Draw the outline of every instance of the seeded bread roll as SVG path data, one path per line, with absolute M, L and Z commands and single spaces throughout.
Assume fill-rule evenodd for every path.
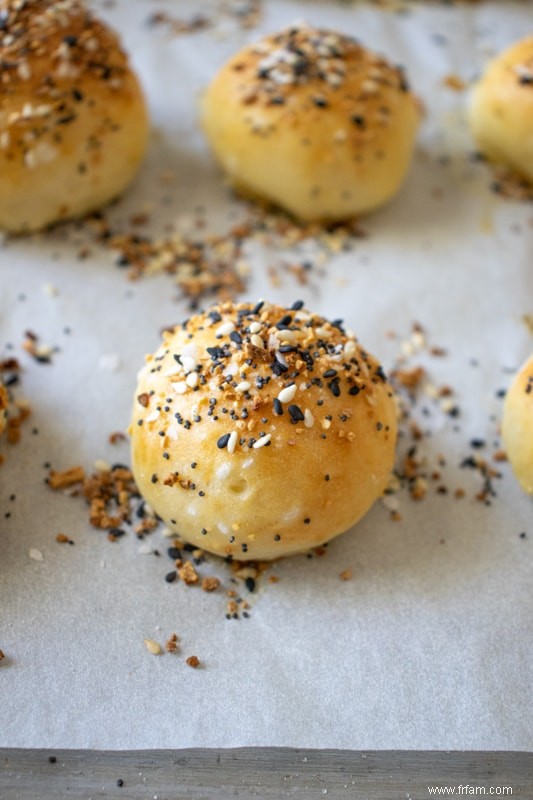
M 9 400 L 8 394 L 0 376 L 0 435 L 2 434 L 6 426 Z
M 518 371 L 506 395 L 502 423 L 502 438 L 507 455 L 517 479 L 524 490 L 529 493 L 533 493 L 533 354 Z
M 78 0 L 0 0 L 0 49 L 2 90 L 0 94 L 0 228 L 14 232 L 34 231 L 60 220 L 78 216 L 100 207 L 121 193 L 134 176 L 145 150 L 148 126 L 146 108 L 139 84 L 115 34 L 92 16 Z
M 470 125 L 472 134 L 480 151 L 493 162 L 506 166 L 518 175 L 533 183 L 533 36 L 529 36 L 510 47 L 490 63 L 481 79 L 473 90 L 470 112 Z
M 141 493 L 169 528 L 194 545 L 213 553 L 240 559 L 272 559 L 306 550 L 325 542 L 354 525 L 384 491 L 393 464 L 396 436 L 396 408 L 390 387 L 378 362 L 359 346 L 352 334 L 345 333 L 339 320 L 332 323 L 305 310 L 299 302 L 288 309 L 266 303 L 220 305 L 165 333 L 163 343 L 140 372 L 131 426 L 133 474 Z
M 420 116 L 419 104 L 408 88 L 404 72 L 363 47 L 355 40 L 341 34 L 303 26 L 290 28 L 243 49 L 221 68 L 203 97 L 203 126 L 216 156 L 234 186 L 242 192 L 277 204 L 304 221 L 338 221 L 369 211 L 388 201 L 399 188 L 409 166 Z

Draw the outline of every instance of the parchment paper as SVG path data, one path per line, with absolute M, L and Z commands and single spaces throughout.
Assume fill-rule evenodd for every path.
M 96 459 L 128 462 L 128 445 L 109 445 L 108 433 L 127 428 L 136 375 L 145 354 L 157 346 L 161 327 L 185 319 L 190 308 L 167 275 L 129 283 L 115 257 L 74 224 L 26 239 L 6 240 L 0 252 L 0 353 L 18 357 L 25 368 L 19 394 L 29 397 L 34 412 L 17 447 L 1 446 L 7 460 L 0 469 L 0 646 L 6 657 L 0 664 L 0 746 L 27 747 L 133 748 L 270 745 L 354 748 L 529 749 L 533 746 L 531 580 L 533 533 L 531 500 L 521 492 L 506 463 L 493 462 L 504 389 L 533 346 L 523 315 L 533 314 L 532 207 L 491 193 L 491 172 L 470 157 L 474 149 L 463 118 L 469 95 L 443 85 L 450 73 L 471 83 L 491 55 L 532 29 L 531 4 L 517 2 L 448 4 L 394 3 L 265 2 L 259 26 L 244 31 L 231 13 L 220 13 L 213 28 L 177 37 L 167 24 L 147 25 L 147 19 L 158 10 L 185 19 L 197 12 L 199 3 L 120 0 L 93 4 L 121 33 L 146 90 L 154 125 L 149 154 L 134 186 L 109 214 L 118 227 L 145 207 L 152 211 L 151 232 L 177 219 L 185 229 L 202 205 L 211 226 L 223 230 L 245 210 L 229 193 L 197 126 L 198 94 L 223 61 L 242 44 L 299 19 L 348 31 L 405 68 L 426 109 L 413 167 L 399 196 L 360 224 L 367 236 L 312 270 L 306 286 L 279 265 L 294 256 L 256 242 L 246 252 L 251 272 L 244 298 L 291 303 L 297 298 L 330 318 L 342 317 L 389 371 L 402 351 L 409 366 L 424 365 L 429 386 L 411 413 L 430 435 L 420 445 L 430 464 L 442 463 L 423 500 L 414 502 L 404 487 L 386 507 L 379 502 L 355 529 L 331 543 L 325 556 L 299 557 L 274 564 L 251 594 L 216 558 L 200 571 L 219 575 L 225 588 L 212 595 L 163 578 L 172 565 L 165 552 L 168 543 L 159 532 L 148 541 L 161 555 L 139 553 L 142 544 L 131 532 L 114 544 L 89 526 L 84 502 L 46 488 L 47 463 L 60 470 L 79 463 L 89 470 Z M 57 349 L 50 364 L 37 364 L 20 348 L 28 328 Z M 474 496 L 484 488 L 478 470 L 460 466 L 468 456 L 484 457 L 500 473 L 484 503 Z M 249 618 L 225 619 L 228 587 L 250 602 Z M 180 636 L 180 651 L 155 657 L 145 649 L 144 638 L 163 644 L 174 631 Z M 452 386 L 456 416 L 445 413 L 430 387 Z M 414 321 L 423 327 L 427 347 L 413 334 Z M 92 254 L 81 262 L 77 253 L 87 240 Z M 220 5 L 205 2 L 200 7 L 208 18 Z M 65 533 L 75 545 L 57 544 L 56 534 Z M 201 668 L 191 669 L 184 659 L 195 654 Z M 471 439 L 486 443 L 473 452 Z M 447 351 L 432 357 L 431 345 Z M 391 520 L 391 504 L 402 519 Z M 351 568 L 351 581 L 338 577 Z

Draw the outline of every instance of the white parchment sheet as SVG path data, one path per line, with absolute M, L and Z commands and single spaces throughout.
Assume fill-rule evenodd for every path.
M 483 487 L 478 471 L 459 466 L 472 454 L 491 460 L 497 445 L 502 391 L 533 345 L 524 316 L 533 314 L 533 206 L 494 195 L 488 168 L 470 158 L 474 148 L 464 121 L 469 91 L 453 91 L 444 81 L 451 74 L 470 84 L 490 56 L 533 28 L 532 6 L 529 2 L 399 3 L 265 1 L 258 26 L 245 31 L 221 3 L 201 3 L 201 11 L 216 24 L 194 34 L 175 35 L 168 23 L 146 24 L 155 12 L 189 20 L 199 9 L 199 3 L 119 0 L 93 4 L 121 33 L 145 88 L 154 124 L 148 156 L 135 185 L 108 214 L 118 229 L 143 208 L 153 212 L 147 230 L 154 232 L 173 222 L 186 227 L 202 205 L 210 224 L 221 231 L 244 214 L 244 205 L 230 195 L 198 129 L 198 95 L 222 62 L 242 44 L 299 19 L 349 32 L 404 66 L 426 109 L 411 172 L 398 198 L 360 224 L 366 236 L 311 270 L 305 286 L 280 264 L 303 257 L 253 242 L 245 253 L 251 272 L 243 298 L 291 303 L 298 298 L 330 318 L 342 318 L 389 371 L 417 321 L 429 343 L 447 352 L 433 357 L 427 347 L 409 356 L 408 365 L 423 364 L 433 385 L 453 387 L 458 416 L 440 412 L 440 400 L 423 393 L 414 412 L 420 425 L 433 433 L 420 445 L 432 464 L 442 455 L 442 477 L 431 479 L 426 499 L 414 503 L 404 488 L 395 497 L 400 521 L 380 501 L 354 530 L 331 543 L 324 557 L 298 557 L 273 565 L 251 595 L 240 582 L 236 589 L 250 602 L 249 619 L 226 620 L 224 590 L 212 594 L 163 579 L 171 564 L 160 532 L 148 540 L 161 555 L 139 553 L 142 544 L 131 531 L 114 544 L 89 525 L 84 502 L 46 488 L 47 462 L 60 469 L 79 464 L 90 470 L 96 459 L 128 462 L 128 446 L 108 444 L 109 433 L 127 428 L 136 375 L 145 354 L 157 346 L 161 327 L 185 319 L 190 307 L 167 275 L 130 282 L 112 254 L 75 224 L 30 238 L 5 241 L 0 250 L 0 354 L 18 357 L 24 368 L 18 395 L 30 398 L 33 412 L 16 447 L 1 446 L 7 460 L 0 469 L 0 646 L 6 657 L 0 664 L 0 746 L 114 748 L 272 745 L 353 748 L 530 749 L 533 745 L 531 708 L 533 519 L 531 500 L 520 491 L 507 463 L 492 463 L 501 474 L 487 505 L 474 497 Z M 50 364 L 37 364 L 21 347 L 27 329 L 57 349 Z M 145 649 L 144 638 L 163 643 L 175 631 L 181 638 L 179 653 L 153 656 Z M 212 560 L 201 571 L 221 576 L 225 589 L 231 588 L 229 568 Z M 78 260 L 81 243 L 89 241 L 90 257 Z M 195 654 L 202 667 L 191 670 L 184 659 Z M 76 543 L 71 546 L 55 542 L 61 531 Z M 474 452 L 472 438 L 485 444 Z M 350 568 L 351 581 L 338 577 Z

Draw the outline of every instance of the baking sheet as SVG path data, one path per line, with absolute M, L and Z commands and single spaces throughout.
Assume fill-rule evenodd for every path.
M 113 543 L 89 525 L 83 501 L 52 492 L 44 485 L 48 463 L 59 470 L 79 463 L 89 469 L 97 459 L 128 461 L 127 444 L 110 445 L 108 435 L 127 426 L 136 373 L 144 356 L 158 345 L 160 329 L 189 315 L 189 304 L 166 274 L 131 283 L 115 259 L 83 226 L 68 225 L 47 234 L 4 242 L 0 254 L 0 353 L 18 357 L 25 368 L 17 395 L 29 397 L 33 411 L 17 447 L 1 446 L 7 458 L 0 470 L 0 668 L 2 711 L 0 746 L 106 748 L 282 746 L 393 749 L 532 749 L 531 575 L 533 534 L 530 499 L 522 494 L 505 463 L 495 462 L 502 391 L 533 345 L 524 317 L 532 312 L 532 207 L 491 193 L 488 168 L 476 162 L 463 117 L 469 94 L 446 87 L 447 74 L 471 82 L 488 57 L 532 28 L 531 4 L 515 2 L 474 4 L 267 2 L 254 29 L 242 28 L 232 6 L 202 2 L 202 12 L 215 24 L 195 34 L 176 35 L 168 23 L 146 24 L 155 11 L 190 20 L 198 7 L 188 2 L 93 2 L 94 7 L 120 30 L 145 88 L 154 124 L 148 157 L 134 186 L 108 214 L 117 229 L 126 228 L 131 214 L 150 211 L 149 231 L 162 233 L 170 223 L 192 231 L 201 206 L 210 228 L 222 231 L 249 211 L 227 191 L 196 124 L 198 94 L 220 64 L 243 43 L 300 18 L 349 32 L 404 66 L 427 109 L 413 166 L 402 192 L 391 204 L 361 222 L 365 237 L 351 240 L 350 249 L 318 259 L 316 244 L 308 241 L 292 251 L 279 242 L 254 239 L 245 252 L 250 271 L 243 298 L 291 303 L 297 298 L 330 318 L 342 317 L 390 371 L 403 353 L 403 370 L 421 364 L 426 370 L 424 386 L 410 414 L 428 434 L 419 445 L 432 476 L 425 499 L 413 502 L 406 487 L 373 508 L 354 530 L 332 542 L 323 556 L 299 557 L 273 564 L 252 594 L 213 558 L 200 570 L 217 576 L 250 603 L 249 618 L 226 619 L 226 595 L 163 580 L 172 563 L 165 554 L 168 543 L 159 531 L 148 540 L 158 557 L 131 533 Z M 56 350 L 49 365 L 35 362 L 21 348 L 27 329 Z M 483 476 L 464 459 L 483 456 L 500 474 L 482 501 Z M 174 631 L 180 636 L 179 652 L 155 657 L 146 650 L 144 638 L 163 644 Z M 304 286 L 284 265 L 307 256 L 314 261 Z M 455 415 L 437 389 L 451 386 Z M 58 532 L 72 538 L 74 546 L 56 543 Z M 192 670 L 184 659 L 195 654 L 201 667 Z M 78 252 L 87 243 L 91 256 L 81 261 Z M 409 447 L 406 421 L 400 451 Z M 351 581 L 338 577 L 348 568 Z

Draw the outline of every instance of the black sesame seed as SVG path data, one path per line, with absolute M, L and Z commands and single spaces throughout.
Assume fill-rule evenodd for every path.
M 217 446 L 219 449 L 223 449 L 227 447 L 228 442 L 230 438 L 230 434 L 228 433 L 223 435 L 217 440 Z
M 296 300 L 292 305 L 290 309 L 290 310 L 297 311 L 302 309 L 305 303 L 301 300 Z
M 276 359 L 271 365 L 271 369 L 274 374 L 279 377 L 280 376 L 284 373 L 288 371 L 288 367 L 287 367 L 278 361 Z
M 281 401 L 277 398 L 274 398 L 273 403 L 273 409 L 275 414 L 278 415 L 283 415 L 283 409 Z
M 171 559 L 176 560 L 181 558 L 182 554 L 180 549 L 176 547 L 169 547 L 167 550 L 167 554 Z
M 253 308 L 251 312 L 253 315 L 257 315 L 260 311 L 262 308 L 264 304 L 264 301 L 259 301 L 254 308 Z
M 350 388 L 348 393 L 353 396 L 359 394 L 360 390 L 361 390 L 359 386 L 355 385 Z
M 176 580 L 177 576 L 177 572 L 175 570 L 168 572 L 165 576 L 165 581 L 168 583 L 172 583 Z
M 337 370 L 333 369 L 329 369 L 324 372 L 323 377 L 326 378 L 335 377 L 337 374 Z
M 276 324 L 275 322 L 275 327 L 279 329 L 283 329 L 288 327 L 292 321 L 292 315 L 288 314 L 282 317 Z
M 254 578 L 252 577 L 247 577 L 245 580 L 245 585 L 248 590 L 248 591 L 253 592 L 255 589 L 256 584 Z
M 290 404 L 288 407 L 288 411 L 291 418 L 294 423 L 304 420 L 304 415 L 299 406 L 295 404 Z
M 52 763 L 56 763 L 57 759 L 55 756 L 51 755 L 48 758 L 48 762 L 52 764 Z
M 340 389 L 339 380 L 340 379 L 336 378 L 334 379 L 328 383 L 328 387 L 332 393 L 335 397 L 339 397 L 341 393 Z

